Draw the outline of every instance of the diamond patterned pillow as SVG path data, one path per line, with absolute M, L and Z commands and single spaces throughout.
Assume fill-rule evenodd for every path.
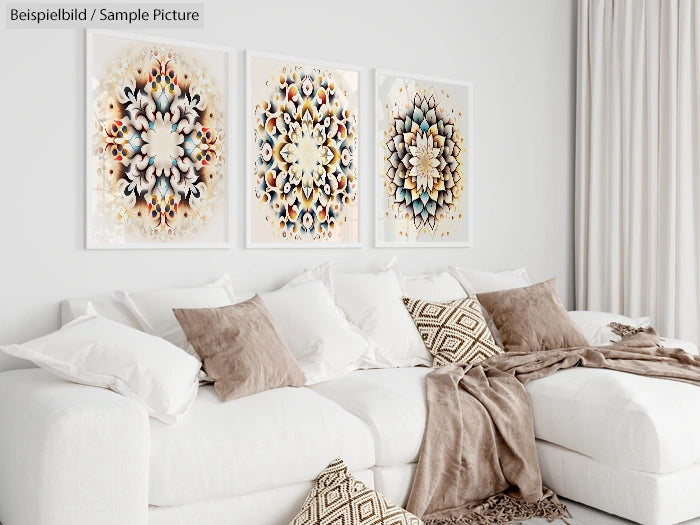
M 420 519 L 401 508 L 389 502 L 381 495 L 350 475 L 347 467 L 341 459 L 336 459 L 325 468 L 317 478 L 315 487 L 311 490 L 302 508 L 289 525 L 423 525 Z
M 403 300 L 427 348 L 434 357 L 433 366 L 437 368 L 451 363 L 473 364 L 503 352 L 495 342 L 484 318 L 478 301 L 474 296 L 447 302 L 438 302 L 414 299 L 404 297 Z

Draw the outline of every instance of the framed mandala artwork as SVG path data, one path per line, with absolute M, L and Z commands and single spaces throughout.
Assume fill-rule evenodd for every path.
M 104 31 L 88 31 L 86 50 L 87 139 L 86 248 L 193 248 L 229 246 L 229 178 L 228 173 L 229 87 L 230 55 L 227 49 Z
M 248 117 L 247 247 L 340 247 L 359 246 L 359 211 L 358 174 L 360 87 L 360 69 L 307 60 L 273 56 L 249 51 L 247 55 L 248 95 L 247 109 Z
M 375 74 L 377 131 L 375 136 L 376 148 L 376 221 L 375 242 L 376 246 L 434 247 L 438 246 L 467 247 L 472 246 L 473 217 L 473 85 L 469 82 L 431 78 L 377 70 Z

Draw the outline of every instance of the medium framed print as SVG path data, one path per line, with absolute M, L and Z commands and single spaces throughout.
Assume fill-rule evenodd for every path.
M 224 48 L 104 31 L 86 31 L 87 122 L 86 197 L 86 248 L 193 248 L 230 246 L 228 153 L 230 52 Z
M 375 101 L 376 127 L 375 144 L 376 173 L 375 202 L 376 206 L 375 241 L 376 246 L 409 247 L 432 247 L 441 246 L 464 247 L 472 246 L 473 228 L 473 89 L 471 82 L 433 78 L 382 70 L 376 70 L 375 75 L 376 92 Z
M 247 247 L 359 247 L 359 178 L 360 130 L 359 123 L 361 72 L 359 68 L 324 62 L 265 54 L 249 51 L 247 55 L 247 109 L 248 170 L 246 187 L 247 197 Z

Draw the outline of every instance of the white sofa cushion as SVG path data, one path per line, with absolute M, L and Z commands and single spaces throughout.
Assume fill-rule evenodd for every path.
M 678 470 L 700 461 L 700 388 L 686 383 L 652 378 L 603 369 L 573 368 L 532 382 L 527 385 L 533 411 L 536 437 L 583 454 L 609 466 L 655 473 L 665 473 Z
M 150 505 L 173 506 L 235 496 L 311 480 L 335 457 L 343 457 L 353 471 L 367 468 L 375 464 L 374 444 L 371 431 L 366 424 L 334 403 L 307 388 L 283 388 L 270 390 L 222 404 L 211 386 L 202 387 L 187 416 L 175 426 L 165 426 L 153 420 L 151 424 Z
M 229 498 L 205 501 L 176 507 L 151 507 L 148 514 L 148 525 L 287 525 L 304 501 L 309 491 L 315 485 L 312 480 L 277 488 Z M 364 470 L 353 472 L 353 476 L 362 481 L 366 486 L 374 488 L 374 476 L 372 470 Z
M 532 284 L 525 268 L 495 272 L 480 271 L 470 270 L 454 266 L 449 266 L 448 270 L 460 283 L 466 292 L 470 295 L 493 292 L 529 286 Z
M 177 346 L 193 356 L 199 359 L 198 355 L 187 339 L 172 311 L 175 308 L 214 308 L 232 304 L 235 300 L 229 275 L 225 275 L 210 284 L 198 287 L 165 289 L 139 292 L 116 291 L 116 294 L 137 320 L 143 330 L 147 333 L 161 337 Z
M 433 370 L 421 367 L 357 371 L 335 381 L 315 385 L 311 388 L 316 392 L 328 398 L 367 423 L 371 429 L 375 439 L 376 457 L 376 465 L 396 465 L 416 462 L 420 448 L 426 421 L 425 376 Z
M 440 273 L 409 276 L 403 276 L 404 292 L 407 297 L 414 299 L 445 302 L 457 299 L 466 298 L 467 294 L 457 279 L 447 272 L 440 272 Z
M 344 312 L 348 320 L 360 329 L 375 347 L 378 366 L 393 367 L 415 366 L 420 365 L 431 366 L 432 358 L 403 303 L 402 298 L 405 294 L 403 283 L 397 265 L 391 263 L 386 269 L 373 273 L 340 273 L 332 275 L 335 302 Z
M 660 338 L 662 346 L 669 348 L 679 348 L 690 354 L 694 355 L 698 355 L 699 351 L 697 345 L 691 341 L 664 337 Z
M 62 326 L 67 324 L 82 315 L 86 309 L 89 302 L 99 315 L 138 330 L 143 330 L 141 325 L 134 315 L 124 303 L 119 298 L 113 297 L 94 296 L 89 298 L 70 298 L 62 301 L 60 308 Z
M 0 346 L 0 350 L 16 357 L 29 360 L 59 376 L 77 383 L 107 388 L 139 402 L 151 416 L 168 423 L 174 423 L 186 412 L 197 393 L 200 362 L 163 339 L 145 333 L 99 316 L 89 303 L 85 314 L 55 332 L 19 345 Z
M 595 346 L 600 345 L 608 345 L 620 340 L 620 336 L 613 333 L 611 328 L 608 326 L 611 322 L 615 322 L 637 327 L 644 328 L 650 326 L 651 322 L 649 317 L 632 318 L 618 314 L 594 311 L 569 311 L 568 314 L 591 345 Z M 668 348 L 679 348 L 691 354 L 696 355 L 699 353 L 697 345 L 690 341 L 664 337 L 661 337 L 661 345 Z
M 340 309 L 334 304 L 333 299 L 322 280 L 317 279 L 269 292 L 264 292 L 259 294 L 270 313 L 278 332 L 292 352 L 305 374 L 307 384 L 312 384 L 337 378 L 361 367 L 366 360 L 374 361 L 374 351 L 372 346 L 359 331 L 351 326 Z
M 533 409 L 536 437 L 587 455 L 607 464 L 624 468 L 652 472 L 670 472 L 700 461 L 700 388 L 685 383 L 662 380 L 607 370 L 577 368 L 558 372 L 548 377 L 530 382 L 527 387 Z M 358 371 L 338 380 L 313 386 L 313 390 L 327 397 L 363 420 L 372 428 L 376 445 L 376 464 L 380 466 L 400 465 L 417 461 L 426 418 L 424 378 L 430 370 L 419 368 Z
M 568 314 L 573 321 L 592 346 L 608 345 L 621 339 L 619 335 L 614 334 L 609 324 L 614 322 L 640 328 L 645 328 L 651 325 L 651 319 L 648 317 L 632 318 L 622 315 L 607 312 L 589 311 L 582 311 L 569 311 Z
M 329 262 L 325 262 L 317 266 L 306 270 L 285 284 L 282 289 L 292 287 L 311 281 L 320 279 L 331 295 L 332 297 L 334 295 L 333 284 L 331 274 L 331 267 Z

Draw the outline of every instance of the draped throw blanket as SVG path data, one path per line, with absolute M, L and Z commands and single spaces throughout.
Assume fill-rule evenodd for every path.
M 700 386 L 700 358 L 679 350 L 655 347 L 656 334 L 640 333 L 614 346 L 548 350 L 531 353 L 504 353 L 475 365 L 448 365 L 426 376 L 428 416 L 416 473 L 407 505 L 408 510 L 422 518 L 427 525 L 490 525 L 537 517 L 553 520 L 570 516 L 552 491 L 542 486 L 529 400 L 524 384 L 571 367 L 603 368 L 663 379 L 682 381 Z

